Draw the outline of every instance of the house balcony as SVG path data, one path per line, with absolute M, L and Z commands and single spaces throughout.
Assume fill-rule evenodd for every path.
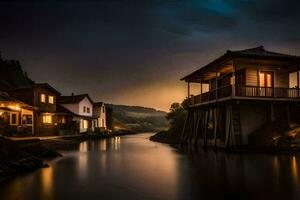
M 297 88 L 288 88 L 266 87 L 253 86 L 243 85 L 229 85 L 221 87 L 214 90 L 200 94 L 195 96 L 191 95 L 189 99 L 189 106 L 195 106 L 207 104 L 224 101 L 231 99 L 252 100 L 262 100 L 285 101 L 295 101 L 300 100 L 300 90 Z

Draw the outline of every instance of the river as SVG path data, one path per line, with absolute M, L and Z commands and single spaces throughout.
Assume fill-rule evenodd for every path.
M 137 199 L 146 200 L 201 199 L 300 199 L 300 156 L 258 154 L 244 155 L 210 151 L 179 150 L 168 145 L 149 141 L 150 134 L 138 134 L 99 140 L 93 140 L 82 142 L 76 149 L 62 150 L 63 157 L 48 161 L 50 167 L 38 170 L 28 174 L 14 178 L 0 185 L 0 199 L 6 200 L 15 199 L 25 200 L 78 199 L 88 200 L 93 199 L 121 199 L 132 200 Z

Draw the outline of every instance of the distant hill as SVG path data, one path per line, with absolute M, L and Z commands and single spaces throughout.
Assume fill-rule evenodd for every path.
M 31 79 L 27 77 L 27 73 L 23 71 L 21 66 L 19 62 L 15 60 L 5 60 L 0 57 L 0 90 L 3 91 L 7 91 L 15 88 L 18 87 L 26 85 L 30 85 L 30 84 L 34 83 Z
M 154 132 L 166 129 L 168 127 L 168 123 L 165 117 L 167 113 L 163 111 L 159 111 L 152 108 L 149 108 L 137 106 L 117 105 L 111 104 L 107 104 L 107 106 L 111 107 L 113 111 L 112 115 L 113 117 L 113 127 L 116 129 L 127 129 L 136 132 Z

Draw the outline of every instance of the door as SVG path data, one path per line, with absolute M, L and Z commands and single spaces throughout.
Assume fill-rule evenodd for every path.
M 266 71 L 261 71 L 260 74 L 260 92 L 260 96 L 273 96 L 274 92 L 274 72 Z

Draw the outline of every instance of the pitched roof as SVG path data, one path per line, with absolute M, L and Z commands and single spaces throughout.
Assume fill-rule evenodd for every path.
M 77 115 L 79 114 L 74 113 L 66 108 L 60 105 L 57 105 L 56 110 L 56 114 L 66 115 L 70 116 L 77 117 L 85 119 L 96 119 L 93 117 L 81 115 Z
M 8 93 L 0 91 L 0 103 L 1 101 L 4 102 L 14 102 L 18 104 L 21 104 L 23 108 L 30 109 L 34 109 L 36 110 L 37 108 L 33 106 L 31 106 L 25 103 L 14 98 L 10 96 L 9 95 Z
M 242 50 L 233 51 L 231 50 L 227 50 L 227 52 L 213 61 L 197 70 L 182 78 L 179 80 L 187 80 L 196 76 L 211 69 L 216 66 L 220 65 L 234 58 L 244 58 L 265 59 L 270 59 L 287 61 L 298 62 L 300 61 L 300 56 L 291 55 L 274 52 L 266 50 L 263 46 Z
M 299 59 L 300 57 L 298 56 L 291 55 L 280 53 L 270 51 L 266 50 L 265 49 L 263 46 L 261 46 L 257 47 L 243 50 L 234 51 L 228 50 L 227 53 L 231 54 L 234 56 L 241 56 L 239 57 L 246 56 L 262 57 L 267 58 L 265 57 L 271 58 L 275 58 L 292 59 Z
M 26 89 L 41 88 L 45 88 L 49 90 L 57 95 L 60 95 L 60 92 L 58 91 L 50 85 L 47 83 L 36 83 L 32 84 L 23 86 L 13 89 L 13 91 L 18 90 Z
M 64 104 L 78 103 L 84 99 L 84 98 L 88 98 L 91 103 L 93 104 L 93 102 L 91 98 L 90 98 L 88 94 L 82 94 L 78 95 L 64 96 L 61 96 L 57 97 L 57 103 Z
M 75 115 L 76 115 L 76 114 L 64 107 L 60 105 L 57 105 L 56 108 L 56 113 L 59 114 L 60 114 Z
M 102 102 L 96 102 L 92 105 L 96 106 L 100 106 L 100 107 L 104 105 L 104 103 Z

